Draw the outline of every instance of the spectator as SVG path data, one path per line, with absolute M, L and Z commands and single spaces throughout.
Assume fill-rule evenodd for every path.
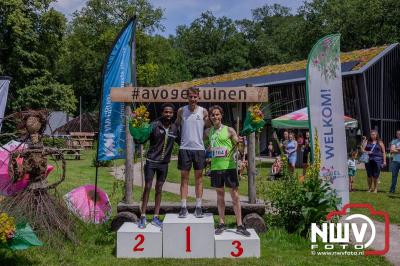
M 284 153 L 287 148 L 287 145 L 289 141 L 289 132 L 286 130 L 285 130 L 283 135 L 283 139 L 280 141 L 280 145 L 279 145 L 280 147 L 283 151 Z
M 354 191 L 353 186 L 354 180 L 356 173 L 356 161 L 357 153 L 358 152 L 354 151 L 352 153 L 351 151 L 350 157 L 348 160 L 348 167 L 349 185 L 349 192 L 350 192 Z
M 294 133 L 290 133 L 289 135 L 289 139 L 286 146 L 285 152 L 288 158 L 289 167 L 289 171 L 294 172 L 295 167 L 297 158 L 297 143 L 295 139 Z
M 303 143 L 304 145 L 304 140 L 302 132 L 299 132 L 298 135 L 297 140 L 297 144 L 298 142 L 299 147 L 302 147 Z
M 269 142 L 268 149 L 268 155 L 269 157 L 273 157 L 274 153 L 273 143 L 271 142 Z
M 308 168 L 309 155 L 311 150 L 310 145 L 310 136 L 308 130 L 305 134 L 305 136 L 304 143 L 302 147 L 303 155 L 303 176 L 305 176 L 307 168 Z
M 392 140 L 390 148 L 390 151 L 393 156 L 393 159 L 391 163 L 392 179 L 391 185 L 389 193 L 395 193 L 395 189 L 397 184 L 398 173 L 400 168 L 400 130 L 396 130 L 396 138 Z
M 378 191 L 378 179 L 380 175 L 381 168 L 383 168 L 386 164 L 386 160 L 385 147 L 383 141 L 380 140 L 377 130 L 371 130 L 369 140 L 364 141 L 362 147 L 361 146 L 362 151 L 368 154 L 369 159 L 367 163 L 365 163 L 365 167 L 367 172 L 368 180 L 368 188 L 369 188 L 368 192 L 372 192 L 377 193 Z

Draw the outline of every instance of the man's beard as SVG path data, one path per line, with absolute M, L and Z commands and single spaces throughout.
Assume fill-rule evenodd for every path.
M 162 117 L 161 119 L 162 123 L 170 124 L 172 120 L 172 118 Z

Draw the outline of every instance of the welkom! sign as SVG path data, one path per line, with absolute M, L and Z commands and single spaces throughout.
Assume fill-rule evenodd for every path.
M 159 87 L 125 87 L 123 88 L 112 88 L 111 93 L 111 100 L 114 102 L 187 102 L 188 90 L 179 88 Z M 243 102 L 253 103 L 260 102 L 267 102 L 267 87 L 200 87 L 200 88 L 199 102 L 234 102 L 238 103 Z

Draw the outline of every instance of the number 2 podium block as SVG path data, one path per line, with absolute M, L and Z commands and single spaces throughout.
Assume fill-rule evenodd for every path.
M 212 214 L 205 214 L 203 218 L 195 218 L 191 213 L 185 218 L 178 218 L 178 214 L 167 214 L 164 219 L 163 224 L 163 258 L 214 258 L 214 222 Z
M 260 257 L 260 240 L 257 234 L 254 229 L 247 229 L 251 233 L 251 237 L 247 237 L 237 234 L 234 230 L 228 229 L 220 235 L 215 235 L 215 254 L 216 258 L 222 258 L 227 257 L 232 258 L 255 257 Z
M 148 223 L 145 229 L 140 229 L 136 223 L 125 222 L 120 228 L 117 233 L 117 258 L 158 258 L 162 257 L 162 233 L 160 228 Z

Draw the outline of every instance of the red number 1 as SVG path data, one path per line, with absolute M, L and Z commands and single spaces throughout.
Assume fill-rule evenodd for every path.
M 143 243 L 145 239 L 144 236 L 145 235 L 139 234 L 135 237 L 135 241 L 136 240 L 140 239 L 138 243 L 134 246 L 133 250 L 134 252 L 138 251 L 140 252 L 144 250 L 144 248 L 142 247 L 140 247 Z
M 190 239 L 190 232 L 191 230 L 189 225 L 185 230 L 186 230 L 186 252 L 191 252 Z
M 232 242 L 232 246 L 233 244 L 237 250 L 237 253 L 234 253 L 232 250 L 231 254 L 230 252 L 231 256 L 236 257 L 240 257 L 243 253 L 243 249 L 241 245 L 241 242 L 237 240 L 236 240 Z

